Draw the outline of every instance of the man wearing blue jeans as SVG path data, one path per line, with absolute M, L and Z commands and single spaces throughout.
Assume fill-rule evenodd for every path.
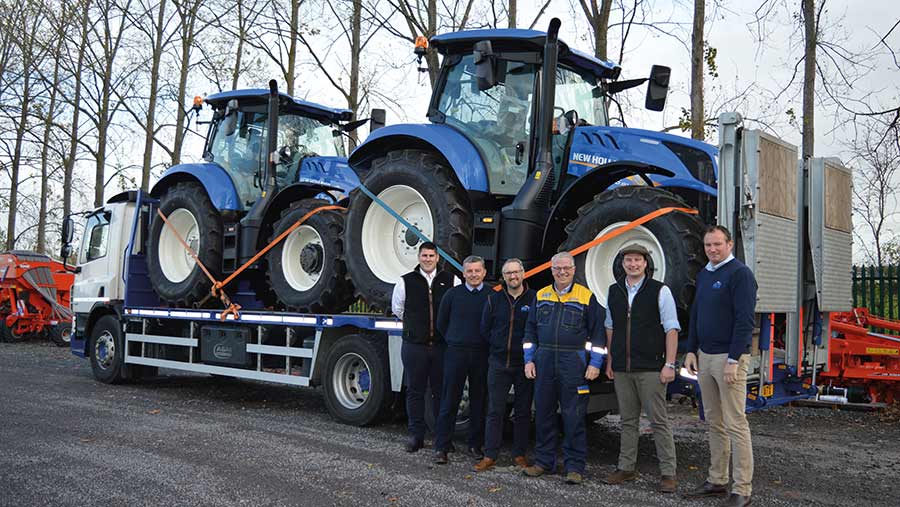
M 489 347 L 488 392 L 489 398 L 485 434 L 485 457 L 473 468 L 479 472 L 493 468 L 497 460 L 501 443 L 510 387 L 514 387 L 514 439 L 513 450 L 514 462 L 521 470 L 528 466 L 526 455 L 531 421 L 533 382 L 525 377 L 523 368 L 524 364 L 522 341 L 529 308 L 534 303 L 535 291 L 528 288 L 524 281 L 524 267 L 519 259 L 511 258 L 502 265 L 504 284 L 503 290 L 490 295 L 482 313 L 481 326 L 482 337 Z

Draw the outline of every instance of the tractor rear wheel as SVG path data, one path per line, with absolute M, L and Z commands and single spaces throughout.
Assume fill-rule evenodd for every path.
M 455 259 L 460 261 L 470 252 L 473 221 L 466 193 L 444 162 L 432 153 L 418 150 L 393 151 L 374 162 L 363 183 L 371 192 Z M 417 265 L 419 244 L 423 241 L 387 211 L 357 188 L 351 193 L 344 244 L 348 269 L 358 296 L 362 297 L 371 308 L 382 310 L 389 309 L 394 284 Z
M 268 252 L 268 273 L 271 285 L 281 303 L 291 310 L 314 313 L 344 312 L 354 300 L 352 285 L 346 275 L 343 251 L 344 212 L 336 210 L 325 210 L 315 213 Z M 305 199 L 295 203 L 274 225 L 273 239 L 287 230 L 310 211 L 330 203 L 319 199 Z
M 167 218 L 169 226 L 158 216 L 154 217 L 150 230 L 147 258 L 149 279 L 154 289 L 163 301 L 178 306 L 188 306 L 209 295 L 212 284 L 179 240 L 179 236 L 187 243 L 214 277 L 218 278 L 222 262 L 222 243 L 223 229 L 221 217 L 201 185 L 194 182 L 181 182 L 168 189 L 161 197 L 159 209 Z
M 581 254 L 576 257 L 576 281 L 587 286 L 603 306 L 607 306 L 606 299 L 609 286 L 624 275 L 620 250 L 627 245 L 637 243 L 650 250 L 653 278 L 664 282 L 671 290 L 676 302 L 682 326 L 686 326 L 689 307 L 694 298 L 696 273 L 707 263 L 702 240 L 705 225 L 694 215 L 677 212 L 671 212 L 636 227 Z M 658 209 L 666 207 L 689 207 L 680 199 L 666 190 L 635 185 L 619 187 L 602 192 L 578 210 L 578 217 L 566 226 L 567 240 L 560 246 L 560 251 L 573 249 L 596 238 Z

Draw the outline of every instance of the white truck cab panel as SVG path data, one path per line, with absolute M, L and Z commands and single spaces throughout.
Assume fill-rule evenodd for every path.
M 118 202 L 108 204 L 96 210 L 87 217 L 81 243 L 77 251 L 77 264 L 81 270 L 76 276 L 72 290 L 72 308 L 75 313 L 89 313 L 95 304 L 124 299 L 125 289 L 123 274 L 125 256 L 124 252 L 130 239 L 131 228 L 135 207 L 134 202 Z

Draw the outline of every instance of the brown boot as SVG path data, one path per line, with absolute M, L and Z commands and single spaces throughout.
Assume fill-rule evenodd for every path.
M 488 457 L 485 457 L 474 466 L 474 471 L 479 472 L 483 472 L 491 469 L 495 466 L 496 462 L 495 460 Z
M 523 472 L 526 476 L 533 477 L 539 477 L 545 474 L 546 472 L 541 466 L 537 465 L 533 465 L 524 469 Z
M 613 473 L 609 475 L 603 480 L 606 484 L 613 485 L 618 485 L 623 483 L 627 481 L 632 481 L 637 479 L 639 474 L 635 471 L 625 471 L 616 469 Z
M 527 460 L 525 456 L 516 456 L 514 459 L 515 466 L 523 470 L 529 467 Z
M 677 489 L 677 481 L 674 476 L 662 475 L 660 481 L 658 488 L 658 491 L 665 493 L 675 493 Z

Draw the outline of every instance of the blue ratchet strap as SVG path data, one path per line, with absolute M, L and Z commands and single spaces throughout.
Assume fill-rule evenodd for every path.
M 360 183 L 359 187 L 362 191 L 367 196 L 380 206 L 424 242 L 433 241 L 428 238 L 420 231 L 401 216 L 375 195 L 364 185 Z M 437 250 L 440 256 L 455 268 L 462 274 L 463 268 L 461 264 L 453 258 L 438 246 Z

